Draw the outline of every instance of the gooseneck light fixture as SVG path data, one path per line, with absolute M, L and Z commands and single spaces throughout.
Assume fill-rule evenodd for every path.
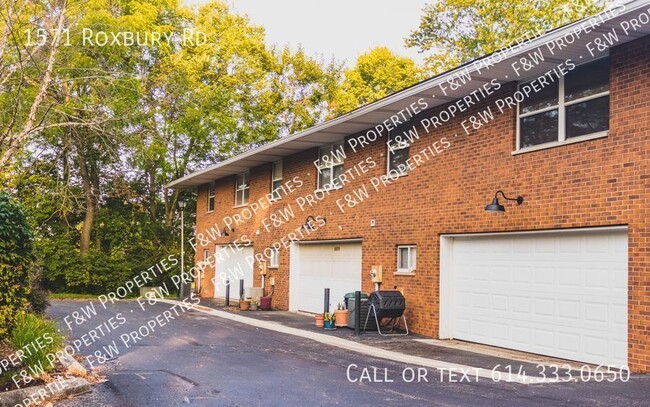
M 220 234 L 221 237 L 225 237 L 230 236 L 230 233 L 235 233 L 234 232 L 234 231 L 235 230 L 230 227 L 225 226 L 222 230 Z M 228 229 L 230 232 L 228 234 Z
M 510 198 L 506 197 L 504 193 L 500 190 L 495 193 L 492 203 L 485 207 L 485 211 L 492 212 L 505 212 L 505 207 L 499 204 L 498 194 L 501 194 L 504 199 L 517 202 L 517 205 L 521 205 L 524 201 L 524 199 L 521 195 L 516 198 Z

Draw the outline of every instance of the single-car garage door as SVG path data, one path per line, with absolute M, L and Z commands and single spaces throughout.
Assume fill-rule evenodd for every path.
M 220 298 L 225 298 L 226 294 L 226 287 L 230 282 L 230 297 L 231 301 L 237 301 L 239 296 L 239 280 L 244 278 L 244 287 L 251 287 L 253 284 L 253 248 L 230 245 L 216 247 L 216 262 L 215 277 L 214 281 L 215 285 L 215 297 Z
M 507 233 L 486 235 L 443 236 L 441 242 L 441 337 L 454 338 L 596 364 L 621 366 L 627 364 L 627 328 L 628 254 L 626 229 L 590 229 L 584 230 L 553 231 L 544 233 Z
M 291 251 L 290 284 L 290 310 L 296 310 L 318 313 L 323 312 L 324 300 L 323 294 L 325 288 L 330 288 L 330 302 L 332 311 L 343 298 L 344 294 L 350 292 L 361 289 L 361 243 L 336 242 L 338 243 L 310 243 L 294 244 Z

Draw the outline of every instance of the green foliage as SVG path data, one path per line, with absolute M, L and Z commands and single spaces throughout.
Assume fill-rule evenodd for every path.
M 428 4 L 424 7 L 419 28 L 413 31 L 406 40 L 406 46 L 416 47 L 422 52 L 428 53 L 427 66 L 432 73 L 436 74 L 452 68 L 460 64 L 506 47 L 554 28 L 596 13 L 602 8 L 598 0 L 542 0 L 520 1 L 485 0 L 440 0 Z
M 14 324 L 16 312 L 26 307 L 30 290 L 29 269 L 33 259 L 33 240 L 29 225 L 21 207 L 9 194 L 0 191 L 0 338 L 6 335 Z
M 423 71 L 410 58 L 397 56 L 386 47 L 377 47 L 359 57 L 354 68 L 345 72 L 345 77 L 332 102 L 333 113 L 337 115 L 345 113 L 360 106 L 380 99 L 423 80 Z
M 19 312 L 16 318 L 16 322 L 9 339 L 12 346 L 16 350 L 25 348 L 25 355 L 22 361 L 26 369 L 33 367 L 35 372 L 41 367 L 46 371 L 51 371 L 54 367 L 47 358 L 48 354 L 58 351 L 62 348 L 64 337 L 59 334 L 57 330 L 57 326 L 55 322 L 45 317 L 24 312 Z

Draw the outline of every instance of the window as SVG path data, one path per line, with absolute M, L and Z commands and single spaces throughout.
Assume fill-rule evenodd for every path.
M 211 183 L 208 186 L 208 192 L 207 197 L 208 195 L 207 207 L 207 211 L 210 212 L 214 211 L 215 203 L 215 192 L 214 185 L 215 184 Z
M 520 149 L 548 143 L 557 143 L 570 142 L 577 137 L 606 132 L 609 128 L 609 59 L 606 58 L 577 67 L 551 84 L 532 94 L 519 104 L 518 147 Z
M 398 130 L 390 134 L 388 145 L 388 171 L 390 174 L 405 175 L 408 173 L 408 168 L 407 161 L 410 156 L 409 148 L 410 146 L 409 140 Z
M 339 177 L 343 172 L 343 161 L 345 157 L 343 142 L 339 142 L 328 146 L 322 147 L 319 150 L 318 167 L 318 189 L 326 190 L 339 188 L 342 186 Z
M 206 265 L 210 263 L 210 251 L 206 249 L 204 249 L 203 254 L 203 261 Z
M 279 266 L 279 248 L 271 248 L 270 264 L 269 267 L 272 268 L 278 268 Z
M 249 180 L 250 176 L 249 172 L 245 172 L 237 175 L 236 178 L 235 203 L 235 207 L 247 205 L 249 196 Z
M 413 273 L 416 268 L 416 246 L 398 246 L 397 251 L 397 273 Z
M 282 159 L 273 163 L 272 166 L 271 176 L 272 180 L 271 187 L 271 192 L 272 196 L 271 200 L 275 201 L 281 199 L 282 187 L 281 189 L 282 183 L 282 169 L 283 171 L 282 163 Z

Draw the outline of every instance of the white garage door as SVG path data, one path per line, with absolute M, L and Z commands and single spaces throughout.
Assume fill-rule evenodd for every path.
M 576 230 L 559 232 L 458 237 L 444 237 L 441 249 L 441 336 L 455 338 L 590 363 L 621 366 L 627 364 L 627 297 L 628 285 L 627 230 L 609 230 Z
M 361 289 L 361 243 L 328 243 L 326 244 L 294 244 L 291 254 L 290 295 L 290 309 L 318 313 L 323 312 L 324 304 L 324 288 L 330 288 L 330 310 L 334 310 L 338 303 L 343 301 L 343 294 Z
M 253 284 L 253 247 L 236 247 L 232 246 L 217 246 L 216 252 L 215 293 L 216 298 L 225 298 L 228 281 L 230 282 L 230 297 L 231 301 L 237 301 L 239 298 L 239 291 L 240 279 L 244 279 L 244 287 L 251 287 Z

